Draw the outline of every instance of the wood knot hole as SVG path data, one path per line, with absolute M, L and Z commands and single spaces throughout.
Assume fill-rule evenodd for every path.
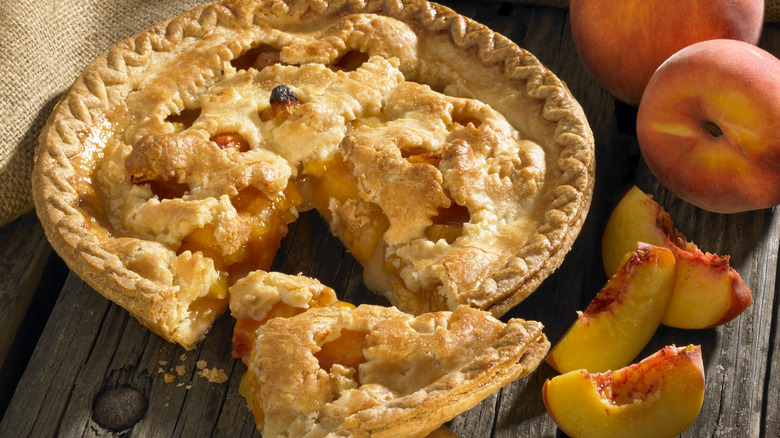
M 108 390 L 102 393 L 94 401 L 92 417 L 95 422 L 102 427 L 110 431 L 121 431 L 130 428 L 143 418 L 147 409 L 147 400 L 140 392 L 132 388 L 118 388 Z

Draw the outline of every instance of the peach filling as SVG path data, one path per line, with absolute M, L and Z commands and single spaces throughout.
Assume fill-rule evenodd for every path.
M 338 155 L 329 161 L 309 161 L 304 166 L 304 170 L 312 180 L 309 186 L 311 190 L 311 201 L 315 209 L 330 222 L 333 218 L 329 206 L 329 200 L 333 198 L 343 204 L 349 201 L 361 203 L 362 211 L 366 214 L 367 222 L 358 224 L 353 222 L 346 223 L 341 238 L 348 245 L 353 256 L 364 265 L 370 260 L 389 225 L 388 219 L 383 213 L 378 205 L 360 200 L 357 185 L 357 179 L 352 173 L 352 167 Z
M 359 224 L 355 221 L 344 224 L 342 239 L 350 248 L 350 252 L 364 266 L 370 262 L 389 226 L 389 221 L 378 205 L 360 201 L 357 184 L 357 179 L 353 174 L 351 165 L 338 156 L 326 161 L 313 161 L 305 163 L 304 168 L 307 178 L 305 189 L 313 207 L 330 222 L 334 219 L 328 205 L 331 198 L 341 203 L 352 202 L 360 203 L 361 209 L 367 220 Z M 417 314 L 425 311 L 447 309 L 446 300 L 436 293 L 426 296 L 406 290 L 400 280 L 400 260 L 389 260 L 384 262 L 384 271 L 397 280 L 391 280 L 393 303 L 405 311 Z M 467 208 L 452 202 L 449 207 L 439 209 L 436 216 L 432 218 L 433 223 L 425 229 L 425 237 L 434 242 L 443 239 L 451 245 L 462 233 L 464 224 L 471 219 Z M 426 151 L 404 151 L 402 156 L 412 164 L 423 163 L 438 167 L 441 157 Z
M 233 330 L 232 341 L 232 350 L 231 354 L 233 358 L 240 358 L 246 363 L 248 359 L 256 337 L 256 332 L 258 328 L 266 322 L 268 318 L 261 321 L 249 318 L 244 318 L 236 320 Z M 289 315 L 294 317 L 294 314 Z M 299 309 L 302 311 L 306 309 Z
M 355 331 L 347 329 L 341 329 L 339 337 L 322 345 L 320 350 L 314 354 L 323 370 L 330 371 L 333 365 L 338 364 L 355 370 L 354 379 L 360 384 L 358 370 L 359 365 L 367 361 L 362 351 L 367 347 L 367 333 L 363 331 Z
M 238 70 L 248 70 L 249 68 L 253 68 L 257 70 L 261 70 L 267 66 L 281 63 L 280 56 L 280 51 L 272 46 L 266 44 L 262 44 L 258 46 L 250 49 L 242 55 L 232 60 L 231 65 Z
M 361 202 L 368 221 L 358 228 L 357 224 L 347 223 L 342 238 L 351 248 L 351 252 L 357 260 L 364 264 L 370 260 L 385 232 L 389 227 L 388 219 L 377 205 L 359 200 L 356 177 L 352 173 L 351 165 L 338 156 L 328 161 L 311 161 L 304 164 L 304 170 L 311 179 L 311 201 L 315 209 L 331 222 L 333 218 L 328 206 L 331 198 L 343 203 L 350 201 Z M 471 220 L 468 209 L 453 202 L 450 207 L 440 208 L 437 215 L 432 218 L 433 224 L 426 228 L 425 233 L 426 238 L 434 242 L 443 239 L 452 244 L 462 233 L 463 224 Z M 403 155 L 410 163 L 424 163 L 437 166 L 441 157 L 428 153 Z
M 250 146 L 248 142 L 239 134 L 235 133 L 219 133 L 221 134 L 216 134 L 209 139 L 215 142 L 221 149 L 234 148 L 241 152 L 246 152 L 250 150 Z
M 264 412 L 262 408 L 262 402 L 258 376 L 257 377 L 250 367 L 240 380 L 239 390 L 239 394 L 245 398 L 249 408 L 253 415 L 257 425 L 262 425 L 264 422 Z
M 452 202 L 449 208 L 439 208 L 436 216 L 432 218 L 433 224 L 425 229 L 425 234 L 426 238 L 434 242 L 444 238 L 451 245 L 458 236 L 462 234 L 462 225 L 470 220 L 470 215 L 467 208 Z M 402 156 L 408 161 L 413 164 L 428 164 L 438 168 L 441 160 L 441 156 L 425 151 L 402 151 Z
M 225 311 L 228 305 L 228 288 L 226 276 L 222 273 L 217 281 L 212 284 L 207 295 L 197 298 L 189 304 L 190 319 L 196 321 L 203 321 L 214 320 Z
M 294 204 L 296 191 L 293 195 L 293 202 L 284 192 L 273 201 L 265 201 L 263 196 L 249 201 L 246 208 L 251 212 L 254 207 L 259 209 L 265 216 L 256 216 L 244 210 L 240 214 L 248 216 L 252 224 L 252 231 L 249 238 L 239 250 L 231 254 L 224 255 L 214 236 L 214 226 L 210 223 L 196 230 L 184 238 L 178 252 L 179 254 L 185 251 L 200 252 L 213 261 L 215 268 L 220 271 L 220 277 L 211 287 L 207 295 L 196 299 L 190 304 L 189 309 L 194 320 L 212 319 L 225 311 L 228 304 L 228 285 L 256 269 L 269 270 L 276 252 L 287 229 L 286 225 L 294 220 L 294 215 L 287 209 L 275 209 L 288 203 Z M 246 189 L 238 196 L 252 197 L 244 193 Z
M 216 269 L 227 273 L 229 285 L 254 270 L 269 270 L 276 252 L 287 230 L 287 225 L 297 219 L 293 208 L 301 203 L 300 195 L 294 185 L 289 185 L 273 199 L 269 199 L 257 189 L 250 187 L 243 189 L 231 201 L 242 218 L 251 225 L 251 231 L 245 242 L 235 251 L 229 254 L 224 253 L 215 236 L 215 228 L 213 224 L 207 224 L 186 236 L 178 250 L 179 254 L 185 251 L 198 252 L 213 260 Z
M 200 252 L 213 261 L 215 267 L 220 273 L 220 279 L 212 285 L 207 296 L 196 298 L 190 305 L 190 311 L 196 320 L 223 313 L 228 303 L 227 287 L 253 270 L 269 270 L 276 253 L 287 230 L 287 225 L 296 219 L 295 207 L 301 203 L 301 197 L 293 184 L 288 184 L 286 188 L 273 199 L 267 197 L 256 188 L 248 187 L 242 190 L 231 200 L 239 215 L 245 222 L 250 224 L 251 230 L 243 244 L 234 252 L 226 254 L 215 237 L 215 228 L 213 224 L 207 224 L 183 238 L 177 254 L 187 251 Z
M 228 254 L 215 235 L 217 230 L 214 224 L 208 223 L 193 231 L 183 238 L 176 255 L 186 252 L 199 253 L 213 261 L 214 267 L 220 274 L 218 280 L 211 286 L 207 295 L 195 299 L 189 306 L 191 320 L 198 321 L 213 320 L 226 309 L 228 301 L 227 290 L 229 286 L 253 270 L 269 270 L 276 252 L 287 230 L 287 225 L 297 218 L 296 208 L 303 201 L 294 184 L 288 184 L 285 189 L 271 199 L 260 190 L 251 186 L 243 188 L 231 200 L 239 216 L 238 221 L 243 227 L 241 241 L 231 242 L 229 246 L 236 249 Z M 189 185 L 177 182 L 172 178 L 168 179 L 158 177 L 153 179 L 131 178 L 133 184 L 148 184 L 156 197 L 163 199 L 180 198 L 189 191 Z M 223 149 L 233 148 L 242 153 L 250 150 L 249 144 L 240 134 L 232 132 L 214 134 L 210 139 Z M 197 115 L 187 113 L 175 117 L 191 119 Z

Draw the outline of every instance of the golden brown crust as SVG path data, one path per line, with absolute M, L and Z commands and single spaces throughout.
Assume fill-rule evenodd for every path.
M 330 288 L 323 285 L 317 280 L 301 275 L 294 276 L 275 272 L 254 271 L 240 280 L 231 288 L 230 301 L 231 314 L 236 320 L 251 319 L 261 322 L 265 320 L 274 306 L 282 303 L 292 308 L 307 309 L 314 303 L 320 306 L 329 306 L 337 302 L 336 293 Z
M 125 160 L 125 168 L 134 182 L 146 182 L 158 179 L 173 180 L 178 184 L 186 184 L 192 196 L 218 197 L 224 194 L 235 196 L 240 190 L 252 186 L 269 196 L 279 193 L 286 185 L 290 175 L 286 165 L 272 161 L 263 156 L 257 157 L 242 153 L 233 148 L 221 149 L 213 142 L 196 135 L 156 135 L 152 134 L 142 138 L 133 148 Z
M 261 327 L 248 365 L 250 385 L 258 389 L 251 395 L 251 404 L 262 410 L 261 416 L 255 413 L 261 433 L 271 436 L 358 436 L 417 437 L 426 435 L 459 413 L 470 408 L 504 385 L 533 371 L 550 348 L 539 323 L 512 319 L 506 325 L 491 317 L 489 313 L 464 306 L 452 311 L 429 313 L 414 317 L 392 308 L 362 305 L 353 310 L 333 307 L 312 309 L 291 319 L 277 318 Z M 355 368 L 337 363 L 324 370 L 318 355 L 323 345 L 338 341 L 347 332 L 364 334 L 365 345 L 361 352 L 366 360 Z
M 56 107 L 39 139 L 33 182 L 35 207 L 53 247 L 76 273 L 99 292 L 120 304 L 155 332 L 190 349 L 202 338 L 211 322 L 192 317 L 191 305 L 200 298 L 211 297 L 222 276 L 212 260 L 197 252 L 176 252 L 185 237 L 209 224 L 217 227 L 216 238 L 224 253 L 238 250 L 250 232 L 248 222 L 230 205 L 232 196 L 249 185 L 272 197 L 279 193 L 305 162 L 343 155 L 352 165 L 362 200 L 382 207 L 390 225 L 367 273 L 366 283 L 393 299 L 389 284 L 400 282 L 407 293 L 429 295 L 453 309 L 463 303 L 502 314 L 532 292 L 561 262 L 582 226 L 592 195 L 594 165 L 593 140 L 583 112 L 562 83 L 530 54 L 489 29 L 444 7 L 420 0 L 394 0 L 327 2 L 323 0 L 226 1 L 194 9 L 119 44 L 87 67 Z M 470 216 L 456 242 L 426 240 L 424 233 L 437 211 L 454 203 L 467 208 Z M 262 119 L 271 89 L 281 81 L 297 91 L 302 102 L 283 122 Z M 163 200 L 140 182 L 162 176 L 188 186 L 188 195 Z M 249 154 L 217 149 L 210 137 L 223 132 L 238 132 L 251 146 Z M 266 68 L 239 70 L 231 64 L 258 46 L 271 48 L 261 59 Z M 173 153 L 195 149 L 209 157 L 203 169 L 220 170 L 224 180 L 203 176 L 190 156 Z M 364 52 L 369 58 L 359 69 L 330 69 L 350 51 Z M 339 213 L 366 209 L 332 203 L 334 231 L 339 234 L 339 223 L 366 220 Z M 440 156 L 438 164 L 408 161 L 404 155 L 421 151 Z M 191 126 L 179 127 L 171 117 L 197 111 Z M 387 262 L 395 263 L 397 272 L 383 272 Z

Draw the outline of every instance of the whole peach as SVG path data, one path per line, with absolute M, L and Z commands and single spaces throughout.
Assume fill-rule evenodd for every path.
M 679 51 L 661 65 L 649 82 L 637 114 L 637 136 L 642 154 L 648 166 L 662 184 L 680 198 L 706 210 L 722 213 L 733 213 L 770 207 L 780 203 L 780 77 L 780 60 L 765 50 L 744 42 L 732 40 L 711 40 L 694 44 Z
M 711 39 L 735 39 L 757 44 L 761 33 L 764 14 L 764 0 L 570 0 L 570 18 L 573 41 L 582 62 L 599 83 L 612 95 L 631 105 L 638 105 L 646 85 L 655 70 L 662 62 L 682 48 L 699 41 Z

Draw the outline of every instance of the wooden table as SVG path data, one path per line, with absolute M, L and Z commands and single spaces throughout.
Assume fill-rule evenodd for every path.
M 33 212 L 0 229 L 0 414 L 0 437 L 50 437 L 137 436 L 141 437 L 260 436 L 237 388 L 245 366 L 230 357 L 231 318 L 221 318 L 203 344 L 189 352 L 150 333 L 120 308 L 101 297 L 67 269 L 50 248 Z M 442 2 L 506 35 L 533 54 L 565 81 L 583 106 L 595 133 L 597 154 L 597 185 L 590 213 L 580 236 L 562 266 L 528 299 L 505 316 L 540 320 L 555 343 L 606 281 L 600 261 L 600 240 L 607 217 L 624 192 L 633 184 L 652 194 L 669 211 L 679 229 L 706 251 L 731 255 L 731 261 L 753 292 L 754 303 L 734 321 L 715 329 L 691 331 L 660 328 L 640 358 L 670 344 L 701 344 L 706 372 L 706 394 L 700 415 L 683 437 L 780 437 L 780 344 L 776 281 L 780 225 L 774 209 L 731 215 L 711 214 L 682 202 L 660 186 L 646 169 L 638 150 L 634 129 L 636 109 L 616 102 L 593 81 L 578 59 L 574 49 L 566 10 L 514 3 L 451 0 Z M 557 373 L 544 363 L 535 373 L 508 386 L 450 422 L 449 427 L 461 437 L 549 437 L 562 435 L 545 411 L 541 398 L 541 384 Z M 360 280 L 361 269 L 314 214 L 306 214 L 292 228 L 276 260 L 275 269 L 292 273 L 300 271 L 319 278 L 349 300 L 370 302 Z M 126 433 L 110 433 L 92 421 L 92 407 L 98 393 L 117 387 L 134 387 L 149 400 L 145 417 Z M 760 46 L 780 56 L 780 25 L 767 23 Z M 199 375 L 198 361 L 205 361 L 206 367 L 225 370 L 230 378 L 224 383 L 213 383 Z

